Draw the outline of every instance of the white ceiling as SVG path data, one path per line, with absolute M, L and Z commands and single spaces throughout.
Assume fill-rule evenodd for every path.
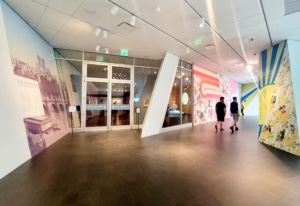
M 300 40 L 300 12 L 293 11 L 290 15 L 285 15 L 284 0 L 21 0 L 3 0 L 14 10 L 53 47 L 58 48 L 95 52 L 96 45 L 101 45 L 99 53 L 105 53 L 105 48 L 109 49 L 110 54 L 120 55 L 120 49 L 127 49 L 130 56 L 158 60 L 163 59 L 165 52 L 170 52 L 185 60 L 199 65 L 214 72 L 220 73 L 241 83 L 251 83 L 255 79 L 258 68 L 258 53 L 286 39 Z M 289 8 L 293 8 L 300 0 L 285 0 Z M 110 11 L 115 4 L 120 8 L 114 16 Z M 130 26 L 131 15 L 136 16 L 136 25 Z M 205 24 L 203 28 L 199 27 L 201 17 L 205 18 Z M 194 40 L 202 38 L 202 44 L 194 46 Z M 95 31 L 98 26 L 103 30 L 96 38 Z M 108 31 L 108 38 L 103 38 L 102 33 L 104 29 Z M 253 72 L 249 72 L 246 68 L 247 63 L 253 67 Z M 190 53 L 185 52 L 189 46 Z M 156 10 L 159 6 L 160 11 Z

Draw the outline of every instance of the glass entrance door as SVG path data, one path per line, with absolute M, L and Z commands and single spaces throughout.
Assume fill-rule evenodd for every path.
M 129 105 L 130 99 L 130 84 L 126 83 L 113 83 L 111 89 L 112 98 L 111 107 L 112 116 L 111 119 L 111 126 L 131 125 L 130 124 L 130 103 Z
M 94 62 L 88 62 L 84 64 L 83 72 L 87 75 L 83 78 L 85 95 L 84 93 L 82 100 L 85 104 L 84 110 L 85 114 L 83 114 L 82 123 L 85 131 L 107 130 L 118 129 L 131 129 L 131 120 L 133 116 L 130 101 L 132 99 L 131 94 L 132 88 L 131 78 L 132 68 L 127 66 L 107 64 Z
M 107 121 L 108 116 L 107 111 L 107 93 L 108 83 L 104 82 L 87 81 L 86 96 L 86 119 L 85 126 L 88 127 L 106 127 L 108 126 Z

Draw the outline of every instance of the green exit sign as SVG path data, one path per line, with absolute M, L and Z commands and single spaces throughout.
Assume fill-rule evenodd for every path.
M 200 37 L 200 38 L 195 39 L 193 43 L 194 46 L 198 46 L 202 44 L 203 38 L 204 37 Z
M 103 62 L 104 61 L 104 57 L 102 56 L 96 56 L 96 61 L 99 62 Z
M 122 49 L 121 52 L 121 56 L 128 56 L 128 50 Z

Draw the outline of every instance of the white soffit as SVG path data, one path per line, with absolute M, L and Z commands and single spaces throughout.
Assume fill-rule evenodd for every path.
M 117 3 L 121 7 L 133 13 L 136 13 L 137 12 L 142 8 L 150 4 L 153 0 L 149 0 L 135 1 L 127 1 L 129 0 L 123 1 L 118 1 L 112 0 L 112 2 Z
M 17 3 L 13 2 L 12 1 L 11 5 L 18 14 L 29 23 L 33 25 L 37 25 L 42 17 L 44 12 L 45 12 L 46 6 L 40 4 L 33 1 L 30 1 L 26 0 L 24 1 L 18 1 Z
M 115 27 L 111 29 L 111 33 L 112 32 L 119 35 L 125 35 L 129 34 L 135 30 L 136 28 L 136 27 L 126 22 L 123 22 L 121 23 Z
M 169 47 L 171 49 L 177 48 L 182 46 L 183 45 L 177 42 L 177 41 L 154 28 L 146 25 L 146 26 L 140 28 L 135 30 L 127 36 L 127 38 L 137 43 L 148 46 L 148 47 L 162 51 L 167 51 Z
M 300 11 L 300 0 L 284 0 L 284 14 L 286 15 Z
M 95 20 L 108 11 L 112 8 L 112 6 L 109 2 L 105 1 L 84 1 L 82 5 L 74 12 L 73 16 L 79 19 L 82 19 L 90 23 L 94 23 Z
M 47 8 L 41 20 L 40 21 L 39 25 L 47 25 L 49 29 L 58 30 L 67 22 L 70 17 L 67 15 L 57 11 L 53 9 Z
M 60 11 L 69 15 L 72 15 L 84 0 L 54 0 L 50 0 L 47 6 L 59 11 Z

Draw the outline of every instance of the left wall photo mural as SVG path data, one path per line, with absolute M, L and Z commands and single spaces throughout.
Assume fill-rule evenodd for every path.
M 65 105 L 68 104 L 63 97 L 53 50 L 53 48 L 44 40 L 29 26 L 17 15 L 8 7 L 4 11 L 4 21 L 7 33 L 7 37 L 13 70 L 18 86 L 18 91 L 19 102 L 22 106 L 22 114 L 19 116 L 24 120 L 24 125 L 27 135 L 28 145 L 32 156 L 36 155 L 68 133 L 69 130 L 68 125 Z

